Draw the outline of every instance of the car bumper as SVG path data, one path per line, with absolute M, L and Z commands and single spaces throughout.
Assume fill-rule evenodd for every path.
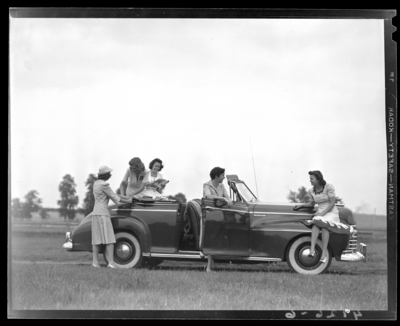
M 342 254 L 340 260 L 343 261 L 355 262 L 360 261 L 366 261 L 367 249 L 367 245 L 363 243 L 360 243 L 360 251 L 354 251 L 349 253 L 347 252 Z
M 67 250 L 71 250 L 73 249 L 73 245 L 71 237 L 71 232 L 66 232 L 66 241 L 63 245 L 63 248 Z

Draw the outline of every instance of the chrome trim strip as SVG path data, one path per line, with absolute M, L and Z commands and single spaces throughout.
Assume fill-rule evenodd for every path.
M 142 253 L 142 256 L 149 257 L 152 255 L 149 253 Z
M 274 215 L 287 215 L 304 216 L 308 216 L 306 217 L 314 216 L 314 214 L 304 214 L 292 213 L 276 212 L 260 212 L 258 211 L 252 214 L 255 216 L 255 214 L 259 214 Z
M 240 258 L 240 260 L 258 261 L 276 261 L 278 262 L 283 261 L 279 258 L 274 258 L 258 257 L 248 257 L 244 258 Z
M 200 232 L 199 245 L 199 249 L 202 250 L 203 242 L 203 216 L 201 216 L 200 219 Z
M 255 229 L 251 229 L 251 231 L 256 231 L 269 232 L 273 231 L 274 232 L 278 231 L 289 232 L 300 232 L 304 233 L 306 232 L 311 233 L 311 230 L 309 229 L 278 229 L 270 228 L 272 229 L 266 228 L 253 228 Z
M 246 209 L 242 210 L 244 211 L 239 210 L 227 209 L 220 208 L 208 206 L 206 206 L 205 209 L 208 209 L 206 208 L 213 210 L 222 211 L 220 210 L 232 212 L 243 213 L 241 214 L 245 213 L 248 213 L 248 210 Z
M 175 210 L 165 210 L 149 209 L 112 209 L 112 211 L 131 211 L 136 212 L 140 211 L 143 212 L 178 212 Z
M 169 254 L 155 253 L 151 253 L 151 257 L 170 258 L 186 258 L 201 259 L 201 258 L 200 254 L 194 255 L 176 254 Z

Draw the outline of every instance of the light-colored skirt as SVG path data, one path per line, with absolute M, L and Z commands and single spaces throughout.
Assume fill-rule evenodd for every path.
M 310 220 L 306 221 L 308 222 L 310 226 L 315 225 L 321 228 L 325 228 L 329 230 L 330 231 L 337 233 L 348 234 L 352 232 L 351 228 L 350 226 L 340 222 L 339 215 L 337 212 L 329 212 L 323 216 L 315 216 Z
M 110 217 L 106 215 L 92 215 L 92 245 L 107 244 L 111 244 L 116 242 L 113 228 Z

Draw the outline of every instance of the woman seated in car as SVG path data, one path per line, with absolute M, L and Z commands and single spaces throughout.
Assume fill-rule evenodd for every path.
M 211 170 L 210 174 L 211 180 L 203 184 L 203 198 L 212 198 L 219 199 L 226 202 L 229 206 L 233 203 L 228 193 L 225 188 L 225 187 L 222 183 L 225 178 L 225 169 L 218 167 L 216 167 Z
M 169 181 L 164 179 L 162 174 L 160 172 L 163 168 L 163 162 L 159 158 L 155 158 L 150 162 L 149 167 L 150 171 L 146 174 L 143 180 L 143 185 L 145 183 L 144 190 L 135 196 L 136 198 L 149 197 L 155 198 L 157 197 L 161 197 L 163 191 L 166 185 Z
M 203 197 L 205 198 L 218 199 L 224 201 L 229 206 L 233 203 L 223 184 L 222 183 L 225 178 L 225 169 L 218 167 L 216 167 L 211 170 L 210 174 L 211 180 L 203 184 Z M 208 261 L 206 271 L 211 273 L 211 268 L 213 257 L 209 254 Z

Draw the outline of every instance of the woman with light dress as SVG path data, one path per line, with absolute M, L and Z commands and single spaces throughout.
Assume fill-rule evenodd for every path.
M 101 166 L 99 169 L 98 178 L 93 185 L 93 191 L 95 203 L 91 216 L 92 220 L 91 224 L 92 234 L 93 262 L 92 267 L 100 267 L 98 257 L 99 250 L 101 245 L 106 245 L 106 255 L 108 262 L 107 267 L 115 268 L 113 254 L 114 248 L 114 244 L 116 241 L 108 207 L 108 202 L 110 198 L 116 205 L 120 202 L 131 203 L 131 198 L 115 194 L 114 192 L 106 181 L 110 178 L 112 169 L 106 166 Z
M 127 170 L 120 185 L 120 191 L 122 195 L 126 195 L 131 197 L 140 193 L 144 190 L 145 184 L 144 179 L 148 171 L 146 169 L 140 158 L 134 156 L 129 162 L 130 167 Z
M 223 201 L 230 205 L 233 203 L 227 192 L 224 185 L 222 183 L 225 178 L 225 169 L 218 167 L 214 167 L 210 172 L 211 180 L 203 184 L 203 197 L 205 198 L 218 199 Z M 213 260 L 212 255 L 208 255 L 208 261 L 206 269 L 207 272 L 211 272 L 211 267 Z
M 134 197 L 143 197 L 145 196 L 154 198 L 161 197 L 162 192 L 166 185 L 169 181 L 164 179 L 162 174 L 159 172 L 164 168 L 163 164 L 161 160 L 156 158 L 150 162 L 149 167 L 150 171 L 146 175 L 143 181 L 146 185 L 144 190 L 140 194 Z
M 332 184 L 328 184 L 323 178 L 321 171 L 309 171 L 310 178 L 310 182 L 313 187 L 309 190 L 309 194 L 311 201 L 307 203 L 297 205 L 293 208 L 296 210 L 302 207 L 314 207 L 317 203 L 319 208 L 310 222 L 313 224 L 312 229 L 310 254 L 309 255 L 311 258 L 316 256 L 315 246 L 321 229 L 322 237 L 322 249 L 323 251 L 320 258 L 321 263 L 327 263 L 328 251 L 329 231 L 340 233 L 348 233 L 348 226 L 340 222 L 339 216 L 339 212 L 336 206 L 336 199 L 335 190 Z

